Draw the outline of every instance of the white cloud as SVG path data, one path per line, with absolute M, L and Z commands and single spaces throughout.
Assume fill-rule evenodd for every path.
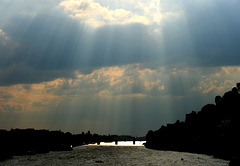
M 117 9 L 113 10 L 108 7 L 105 7 L 96 2 L 92 0 L 68 0 L 61 3 L 60 2 L 60 6 L 64 6 L 65 10 L 71 12 L 70 16 L 74 18 L 78 18 L 82 19 L 87 23 L 95 27 L 107 24 L 116 24 L 135 23 L 139 23 L 148 24 L 148 18 L 144 16 L 141 16 L 137 14 L 122 8 Z
M 139 2 L 136 6 L 136 8 L 142 9 L 144 11 L 144 15 L 146 15 L 151 21 L 151 23 L 155 23 L 160 24 L 161 21 L 163 17 L 163 15 L 160 10 L 160 1 L 150 1 L 146 3 Z
M 0 30 L 0 49 L 1 53 L 0 57 L 0 62 L 2 60 L 1 58 L 4 58 L 4 56 L 7 57 L 6 55 L 8 55 L 8 58 L 10 57 L 13 50 L 17 48 L 18 48 L 19 44 L 19 43 L 13 40 L 6 32 L 1 29 Z
M 58 5 L 63 6 L 65 11 L 68 12 L 71 17 L 82 20 L 86 23 L 92 26 L 97 27 L 102 25 L 117 24 L 121 24 L 140 23 L 145 25 L 156 24 L 160 24 L 162 19 L 164 15 L 161 11 L 161 6 L 160 1 L 126 1 L 122 0 L 121 3 L 126 4 L 118 8 L 114 8 L 110 6 L 105 6 L 102 4 L 93 0 L 65 0 Z M 127 8 L 126 6 L 132 6 L 130 7 Z M 107 4 L 111 5 L 112 3 Z
M 10 39 L 6 33 L 4 31 L 0 29 L 0 43 L 4 46 L 6 46 L 7 43 Z

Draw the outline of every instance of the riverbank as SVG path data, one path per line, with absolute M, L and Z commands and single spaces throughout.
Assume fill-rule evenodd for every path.
M 236 165 L 240 165 L 240 151 L 239 153 L 240 145 L 240 136 L 238 132 L 240 129 L 240 105 L 239 107 L 240 99 L 240 83 L 238 83 L 236 87 L 232 88 L 232 90 L 225 93 L 222 97 L 220 96 L 215 97 L 215 104 L 208 104 L 202 107 L 201 111 L 198 112 L 194 111 L 188 114 L 186 114 L 186 118 L 184 122 L 177 121 L 173 124 L 168 124 L 155 131 L 150 130 L 146 136 L 146 147 L 152 149 L 165 150 L 169 150 L 185 152 L 200 153 L 204 154 L 213 155 L 218 158 L 230 160 Z
M 98 144 L 101 142 L 115 142 L 116 145 L 118 141 L 132 141 L 132 142 L 145 140 L 145 137 L 134 137 L 127 135 L 105 135 L 91 134 L 89 130 L 87 133 L 82 132 L 81 134 L 72 134 L 69 132 L 65 133 L 61 131 L 51 131 L 43 129 L 42 130 L 28 129 L 11 129 L 10 131 L 4 130 L 0 130 L 0 136 L 1 140 L 0 145 L 0 161 L 5 160 L 17 155 L 31 155 L 44 153 L 48 153 L 51 151 L 71 151 L 73 147 L 91 144 Z

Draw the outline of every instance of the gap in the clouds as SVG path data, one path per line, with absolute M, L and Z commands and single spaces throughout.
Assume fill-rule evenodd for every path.
M 162 125 L 184 120 L 186 114 L 192 111 L 199 111 L 205 103 L 214 104 L 212 96 L 221 95 L 232 88 L 239 81 L 240 69 L 240 49 L 239 45 L 240 41 L 240 1 L 234 0 L 225 1 L 207 0 L 188 1 L 168 0 L 77 0 L 58 0 L 24 1 L 0 0 L 0 123 L 0 127 L 7 129 L 16 128 L 26 128 L 62 130 L 77 133 L 90 130 L 95 133 L 107 134 L 142 136 L 146 134 L 149 129 L 157 130 Z
M 155 25 L 153 24 L 159 25 L 161 22 L 163 17 L 168 17 L 166 18 L 174 17 L 178 15 L 178 11 L 169 11 L 165 13 L 162 8 L 161 2 L 157 1 L 117 1 L 119 2 L 113 1 L 107 1 L 107 2 L 100 0 L 95 1 L 91 0 L 87 0 L 83 1 L 62 1 L 59 6 L 63 7 L 65 12 L 72 18 L 82 21 L 91 26 L 96 28 L 107 25 L 123 25 L 139 23 L 145 25 Z

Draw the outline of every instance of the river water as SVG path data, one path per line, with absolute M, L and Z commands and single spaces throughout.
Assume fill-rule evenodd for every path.
M 102 143 L 99 145 L 91 145 L 75 147 L 73 151 L 57 152 L 50 152 L 46 154 L 39 154 L 27 156 L 15 156 L 11 159 L 1 162 L 0 161 L 0 166 L 66 166 L 64 165 L 79 166 L 83 165 L 90 166 L 99 166 L 106 165 L 120 166 L 124 165 L 131 166 L 181 166 L 228 166 L 229 161 L 214 158 L 210 156 L 199 154 L 184 153 L 180 152 L 164 151 L 160 151 L 148 149 L 142 146 L 142 142 L 138 142 L 134 145 L 129 142 L 118 142 L 118 146 L 113 143 Z

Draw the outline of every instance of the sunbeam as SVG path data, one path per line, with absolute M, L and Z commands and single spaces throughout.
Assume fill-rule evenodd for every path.
M 25 1 L 15 1 L 5 0 L 0 2 L 0 128 L 6 129 L 17 128 L 28 128 L 62 130 L 77 133 L 90 130 L 102 134 L 128 134 L 138 136 L 144 136 L 149 129 L 157 129 L 162 125 L 175 122 L 179 119 L 184 121 L 185 115 L 193 110 L 199 111 L 205 103 L 214 103 L 213 96 L 222 94 L 234 86 L 239 81 L 240 49 L 238 45 L 240 41 L 239 1 L 181 1 L 153 0 L 127 1 L 79 0 Z

